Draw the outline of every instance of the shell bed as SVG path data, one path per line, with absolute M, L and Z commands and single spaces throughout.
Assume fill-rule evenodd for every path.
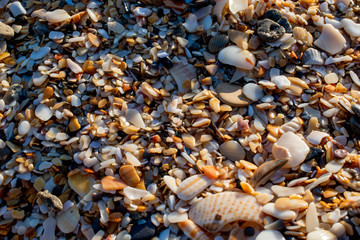
M 289 240 L 360 240 L 360 0 L 103 0 L 0 0 L 0 239 L 11 240 Z

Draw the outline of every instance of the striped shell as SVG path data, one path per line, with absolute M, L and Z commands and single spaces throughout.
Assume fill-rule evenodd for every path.
M 226 46 L 229 42 L 229 37 L 227 35 L 221 34 L 222 35 L 217 35 L 213 37 L 210 39 L 208 47 L 210 52 L 213 53 L 215 53 L 219 51 Z
M 185 234 L 187 236 L 191 239 L 194 240 L 209 240 L 210 238 L 206 235 L 204 231 L 192 221 L 188 219 L 189 220 L 187 220 L 183 222 L 179 222 L 178 225 L 180 228 Z
M 200 193 L 214 182 L 214 180 L 210 179 L 203 175 L 194 175 L 184 180 L 179 186 L 176 193 L 178 197 L 182 200 L 187 201 L 193 199 L 196 195 Z
M 262 206 L 257 202 L 256 198 L 250 195 L 245 193 L 235 192 L 224 192 L 209 196 L 205 198 L 194 203 L 191 208 L 189 214 L 190 219 L 203 228 L 210 232 L 216 232 L 223 228 L 227 224 L 238 220 L 245 221 L 252 221 L 257 223 L 261 225 L 262 223 L 261 217 L 262 213 Z

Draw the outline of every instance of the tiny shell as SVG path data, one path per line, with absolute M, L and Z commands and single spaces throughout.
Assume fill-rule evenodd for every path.
M 262 206 L 257 202 L 256 198 L 250 195 L 245 193 L 235 192 L 224 192 L 216 194 L 207 197 L 194 203 L 191 207 L 189 214 L 190 219 L 203 228 L 210 232 L 216 232 L 223 228 L 227 224 L 238 220 L 245 221 L 252 221 L 257 223 L 262 224 L 261 216 L 262 210 Z
M 256 240 L 285 240 L 285 239 L 281 233 L 279 231 L 275 230 L 266 230 L 262 231 L 257 237 Z
M 226 46 L 229 42 L 229 37 L 227 35 L 221 34 L 219 35 L 217 35 L 211 38 L 208 45 L 209 50 L 211 53 L 215 53 L 219 51 Z
M 228 46 L 220 51 L 218 55 L 218 58 L 220 62 L 234 66 L 238 68 L 246 70 L 250 70 L 254 68 L 256 61 L 255 56 L 250 52 L 246 50 L 243 50 L 236 46 Z
M 243 160 L 245 157 L 245 151 L 241 145 L 236 141 L 232 140 L 226 142 L 221 144 L 219 148 L 220 152 L 227 158 L 233 161 Z
M 192 221 L 188 219 L 189 220 L 187 220 L 183 222 L 179 222 L 178 225 L 183 232 L 191 239 L 196 240 L 208 240 L 210 239 L 200 228 Z
M 203 175 L 194 175 L 186 179 L 180 184 L 178 189 L 177 190 L 177 196 L 181 199 L 185 201 L 187 201 L 192 199 L 198 194 L 208 187 L 209 186 L 215 181 L 211 179 L 210 179 Z
M 317 50 L 313 48 L 308 48 L 304 53 L 302 59 L 302 60 L 305 65 L 323 65 L 324 63 L 324 61 L 321 56 L 321 53 Z
M 135 168 L 131 165 L 124 165 L 120 167 L 119 174 L 120 176 L 127 184 L 131 186 L 136 186 L 139 182 L 140 184 L 140 178 L 136 172 Z
M 346 18 L 341 21 L 343 27 L 347 33 L 353 37 L 360 37 L 360 24 L 356 24 L 355 22 L 350 19 L 346 19 Z
M 248 0 L 229 0 L 229 9 L 234 15 L 240 11 L 245 10 L 248 6 Z
M 69 233 L 73 231 L 76 227 L 77 226 L 80 219 L 80 216 L 78 207 L 75 205 L 63 212 L 58 213 L 60 214 L 56 217 L 56 223 L 59 229 L 64 233 Z

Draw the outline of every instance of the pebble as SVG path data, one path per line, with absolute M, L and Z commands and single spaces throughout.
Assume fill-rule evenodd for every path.
M 322 31 L 320 37 L 314 42 L 314 46 L 315 45 L 321 49 L 332 55 L 339 53 L 344 50 L 346 41 L 342 34 L 339 31 L 339 30 L 334 27 L 330 24 L 325 24 L 322 29 Z
M 222 102 L 231 106 L 238 107 L 245 107 L 252 103 L 248 98 L 247 99 L 243 93 L 243 90 L 241 86 L 227 83 L 221 83 L 217 85 L 216 90 L 217 93 L 219 98 Z
M 156 231 L 156 228 L 149 219 L 147 222 L 142 224 L 134 225 L 131 229 L 130 233 L 131 237 L 131 240 L 146 240 L 150 239 L 154 236 Z
M 360 133 L 360 124 L 358 120 L 353 117 L 351 117 L 349 121 L 351 130 L 354 131 L 355 134 L 359 135 Z
M 310 150 L 310 149 L 306 144 L 300 137 L 295 134 L 291 132 L 286 132 L 281 136 L 273 146 L 272 150 L 273 156 L 274 154 L 275 159 L 284 159 L 284 152 L 282 151 L 286 151 L 287 157 L 289 157 L 289 161 L 282 167 L 285 168 L 292 168 L 297 166 L 301 164 L 305 159 Z
M 290 210 L 280 211 L 275 208 L 275 203 L 268 203 L 263 206 L 263 212 L 276 218 L 284 220 L 291 220 L 295 219 L 296 215 L 297 215 L 294 211 Z
M 326 82 L 328 84 L 336 84 L 338 81 L 339 80 L 337 74 L 335 73 L 331 73 L 324 76 L 325 83 Z
M 46 20 L 51 24 L 60 22 L 65 21 L 71 18 L 71 17 L 66 11 L 61 9 L 57 9 L 57 10 L 46 12 L 45 17 Z
M 3 23 L 3 22 L 0 21 L 0 40 L 1 38 L 8 39 L 12 38 L 14 36 L 14 32 L 13 28 L 12 28 L 8 25 Z
M 279 75 L 281 76 L 276 76 L 271 79 L 276 85 L 279 89 L 284 90 L 290 87 L 291 86 L 291 82 L 286 78 L 288 77 L 283 76 Z
M 287 18 L 286 17 L 282 17 L 277 21 L 278 25 L 279 23 L 283 28 L 284 26 L 285 32 L 290 33 L 292 33 L 292 27 Z
M 264 93 L 262 89 L 259 85 L 252 83 L 247 83 L 243 88 L 243 92 L 246 97 L 255 102 L 256 101 L 260 99 L 264 96 Z
M 23 121 L 19 124 L 18 131 L 18 133 L 21 135 L 26 135 L 29 131 L 31 127 L 29 122 L 25 120 Z
M 269 19 L 263 19 L 265 20 L 260 20 L 257 25 L 257 29 L 256 31 L 259 37 L 266 42 L 273 42 L 281 38 L 285 33 L 285 29 L 281 25 L 274 21 Z
M 53 113 L 53 112 L 47 105 L 43 104 L 40 104 L 36 107 L 35 112 L 35 116 L 39 118 L 39 119 L 43 121 L 47 121 L 52 117 Z
M 355 113 L 356 116 L 360 118 L 360 104 L 354 104 L 351 106 L 351 110 Z
M 38 192 L 38 197 L 45 203 L 48 208 L 54 211 L 62 211 L 63 209 L 63 204 L 60 199 L 56 196 L 52 194 L 47 190 L 46 190 L 42 192 Z
M 256 59 L 254 55 L 250 52 L 247 50 L 243 50 L 240 48 L 236 46 L 233 45 L 231 46 L 226 47 L 219 52 L 218 57 L 219 61 L 225 64 L 231 65 L 241 69 L 248 70 L 249 70 L 253 69 L 256 63 Z
M 0 149 L 0 162 L 1 164 L 9 159 L 12 153 L 12 152 L 9 147 L 5 145 L 4 147 Z
M 259 235 L 254 239 L 256 240 L 285 240 L 285 239 L 279 231 L 275 230 L 263 230 L 265 231 L 261 231 Z
M 30 56 L 30 59 L 35 60 L 43 59 L 50 51 L 52 49 L 49 47 L 42 47 L 40 48 L 38 49 L 40 50 L 33 51 Z
M 15 17 L 16 17 L 23 14 L 26 14 L 26 10 L 19 1 L 14 1 L 16 2 L 13 2 L 8 6 L 14 18 Z
M 227 158 L 233 161 L 237 161 L 245 159 L 245 151 L 241 145 L 236 141 L 232 140 L 226 142 L 221 144 L 219 147 L 220 152 Z
M 42 190 L 44 188 L 45 184 L 45 182 L 43 178 L 39 177 L 37 177 L 34 182 L 34 187 L 38 192 Z
M 183 22 L 183 25 L 185 28 L 187 32 L 192 33 L 196 32 L 196 30 L 199 25 L 199 23 L 198 23 L 196 15 L 195 15 L 191 13 L 190 13 L 187 18 L 185 22 L 184 24 Z

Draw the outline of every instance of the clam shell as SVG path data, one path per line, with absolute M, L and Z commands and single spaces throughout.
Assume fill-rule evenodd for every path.
M 192 221 L 188 219 L 189 220 L 187 220 L 183 222 L 179 222 L 178 225 L 180 228 L 185 234 L 187 236 L 191 239 L 196 240 L 209 240 L 210 238 L 206 235 L 204 231 Z
M 226 46 L 229 42 L 229 37 L 227 35 L 221 34 L 219 35 L 217 35 L 211 38 L 209 42 L 208 48 L 211 53 L 215 53 L 219 51 Z
M 73 231 L 76 227 L 77 226 L 80 219 L 80 216 L 79 211 L 76 205 L 75 205 L 63 212 L 59 213 L 59 214 L 56 218 L 56 223 L 59 229 L 64 233 L 69 233 Z
M 250 52 L 246 50 L 242 50 L 242 49 L 236 46 L 228 46 L 220 51 L 218 55 L 218 57 L 219 61 L 225 64 L 231 65 L 241 69 L 248 70 L 249 70 L 253 69 L 256 63 L 256 60 L 254 55 Z
M 196 195 L 200 193 L 214 182 L 214 180 L 210 179 L 203 175 L 194 175 L 184 180 L 179 186 L 176 193 L 179 198 L 185 201 L 187 201 L 193 199 Z
M 198 201 L 192 205 L 189 214 L 189 218 L 197 224 L 205 229 L 210 232 L 216 232 L 223 228 L 227 224 L 238 220 L 245 221 L 252 221 L 257 223 L 261 225 L 262 223 L 261 216 L 262 218 L 262 206 L 257 202 L 256 198 L 250 195 L 245 193 L 235 192 L 224 192 L 215 194 Z
M 302 60 L 305 65 L 323 65 L 324 63 L 324 61 L 321 56 L 321 53 L 317 50 L 313 48 L 308 48 L 304 53 L 302 59 Z

